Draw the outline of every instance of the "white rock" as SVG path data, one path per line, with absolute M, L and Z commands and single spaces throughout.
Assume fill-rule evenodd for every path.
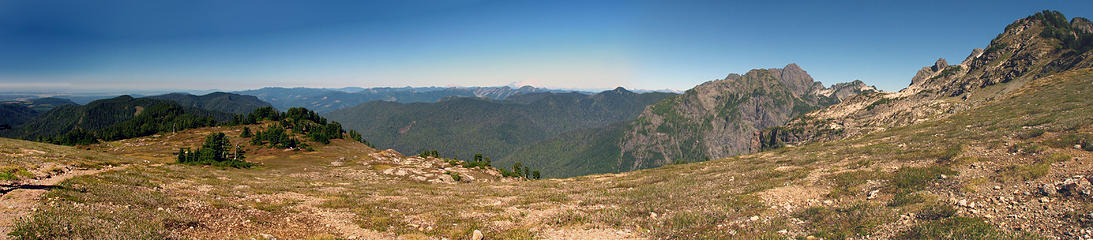
M 474 230 L 472 235 L 471 240 L 483 240 L 484 238 L 484 236 L 482 232 L 478 230 Z
M 867 199 L 871 200 L 876 198 L 878 193 L 879 193 L 879 189 L 877 190 L 873 190 L 867 193 Z

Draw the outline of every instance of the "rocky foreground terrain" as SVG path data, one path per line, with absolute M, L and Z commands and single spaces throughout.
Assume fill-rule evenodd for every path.
M 204 136 L 215 131 L 238 137 L 239 127 L 213 127 L 105 143 L 76 148 L 6 140 L 3 152 L 26 164 L 44 156 L 103 156 L 100 161 L 124 167 L 68 179 L 40 196 L 22 219 L 15 220 L 11 233 L 14 238 L 186 238 L 207 239 L 240 238 L 466 239 L 478 232 L 490 239 L 820 238 L 827 239 L 858 238 L 901 239 L 946 238 L 996 239 L 1003 238 L 1079 238 L 1089 234 L 1091 213 L 1088 178 L 1093 172 L 1091 101 L 1085 94 L 1093 91 L 1093 69 L 1077 69 L 1034 80 L 995 101 L 942 118 L 841 140 L 783 148 L 730 158 L 623 173 L 537 181 L 498 177 L 492 168 L 463 168 L 435 158 L 408 157 L 392 151 L 379 151 L 356 142 L 336 140 L 311 152 L 276 149 L 250 149 L 248 160 L 260 164 L 257 168 L 241 169 L 174 164 L 172 155 L 179 147 L 197 145 Z M 458 183 L 451 178 L 453 172 L 463 176 Z M 231 137 L 232 142 L 246 142 L 245 138 Z M 59 163 L 77 169 L 77 163 Z

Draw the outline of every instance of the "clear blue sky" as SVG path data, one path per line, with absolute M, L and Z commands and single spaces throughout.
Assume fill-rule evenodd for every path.
M 956 64 L 974 48 L 983 48 L 1011 22 L 1044 9 L 1059 10 L 1069 17 L 1093 17 L 1093 1 L 870 1 L 850 2 L 828 1 L 505 1 L 334 1 L 206 0 L 166 1 L 0 0 L 0 91 L 67 89 L 243 89 L 273 86 L 337 87 L 414 86 L 493 86 L 513 84 L 560 88 L 590 88 L 687 89 L 702 82 L 757 68 L 771 68 L 796 63 L 825 84 L 859 79 L 887 90 L 897 90 L 907 85 L 914 72 L 942 57 Z

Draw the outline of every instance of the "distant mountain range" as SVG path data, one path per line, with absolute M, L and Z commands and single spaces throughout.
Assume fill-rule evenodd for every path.
M 348 128 L 358 130 L 371 142 L 382 148 L 392 148 L 401 152 L 415 154 L 424 150 L 437 150 L 442 156 L 466 159 L 477 153 L 482 153 L 496 161 L 518 149 L 575 129 L 603 127 L 616 122 L 634 119 L 647 105 L 676 94 L 659 92 L 639 94 L 620 88 L 595 94 L 539 92 L 511 95 L 501 100 L 492 99 L 508 94 L 505 88 L 492 90 L 489 98 L 463 97 L 452 97 L 433 103 L 404 103 L 380 101 L 369 102 L 324 114 L 329 119 L 340 122 Z
M 563 92 L 563 91 L 526 86 L 518 88 L 504 87 L 460 87 L 442 88 L 438 87 L 370 88 L 347 88 L 333 89 L 311 88 L 287 88 L 273 87 L 233 92 L 239 94 L 255 96 L 264 101 L 271 103 L 275 108 L 284 109 L 295 107 L 304 107 L 322 113 L 330 112 L 339 109 L 351 107 L 367 102 L 376 101 L 384 101 L 404 103 L 435 102 L 448 98 L 457 97 L 472 97 L 498 100 L 519 94 L 546 92 Z

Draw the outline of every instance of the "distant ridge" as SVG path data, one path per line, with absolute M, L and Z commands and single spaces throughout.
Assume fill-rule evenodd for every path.
M 367 102 L 376 101 L 386 101 L 403 103 L 436 102 L 453 97 L 472 97 L 499 100 L 514 95 L 541 92 L 562 92 L 562 91 L 525 86 L 517 88 L 503 86 L 501 87 L 451 87 L 447 88 L 437 87 L 412 87 L 392 88 L 388 87 L 372 88 L 348 88 L 332 89 L 310 88 L 290 88 L 270 87 L 258 89 L 232 92 L 239 94 L 255 96 L 279 109 L 287 109 L 293 107 L 305 107 L 321 113 L 330 112 L 339 109 L 351 107 Z
M 254 96 L 250 96 L 231 93 L 219 92 L 216 92 L 198 96 L 185 93 L 174 93 L 147 97 L 147 98 L 173 101 L 183 106 L 203 109 L 213 111 L 238 114 L 245 114 L 253 112 L 256 109 L 263 107 L 273 107 L 270 103 L 265 102 Z

